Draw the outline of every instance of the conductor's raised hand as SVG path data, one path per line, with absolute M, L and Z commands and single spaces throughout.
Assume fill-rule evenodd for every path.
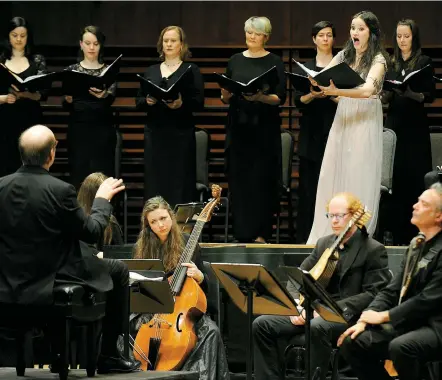
M 330 85 L 327 87 L 322 86 L 318 86 L 321 90 L 325 96 L 338 96 L 337 90 L 338 90 L 333 81 L 331 79 L 330 81 Z
M 70 104 L 71 103 L 73 102 L 73 97 L 68 95 L 66 96 L 65 97 L 65 101 Z
M 109 177 L 101 184 L 97 192 L 95 197 L 98 198 L 103 198 L 108 200 L 109 202 L 113 197 L 114 195 L 125 189 L 125 187 L 122 179 L 116 179 L 112 177 Z

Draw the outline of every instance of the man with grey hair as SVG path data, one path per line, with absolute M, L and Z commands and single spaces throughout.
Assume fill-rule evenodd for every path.
M 399 272 L 388 286 L 380 292 L 369 306 L 361 315 L 357 324 L 346 330 L 339 339 L 338 343 L 341 347 L 341 352 L 351 366 L 360 380 L 392 380 L 380 360 L 391 359 L 401 380 L 422 380 L 423 365 L 432 361 L 439 361 L 442 347 L 442 183 L 435 183 L 427 190 L 423 192 L 414 206 L 411 221 L 425 238 L 422 248 L 416 249 L 413 242 Z
M 53 288 L 56 283 L 67 283 L 80 284 L 93 291 L 108 292 L 106 307 L 106 316 L 103 322 L 103 343 L 98 365 L 98 372 L 128 372 L 135 369 L 137 365 L 121 357 L 117 350 L 118 335 L 122 332 L 123 320 L 128 316 L 123 314 L 128 278 L 127 266 L 116 260 L 99 260 L 89 251 L 85 243 L 94 244 L 101 240 L 105 229 L 109 223 L 112 207 L 110 202 L 113 196 L 124 189 L 121 179 L 107 178 L 98 189 L 89 217 L 77 202 L 75 187 L 51 176 L 48 171 L 54 162 L 57 142 L 50 128 L 37 124 L 23 132 L 19 139 L 19 148 L 23 165 L 16 173 L 0 178 L 0 302 L 3 311 L 10 305 L 50 305 L 53 301 Z M 84 244 L 85 250 L 80 247 L 80 240 Z M 56 364 L 51 370 L 57 371 Z

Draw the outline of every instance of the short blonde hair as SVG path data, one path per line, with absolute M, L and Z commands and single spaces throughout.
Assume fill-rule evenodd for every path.
M 346 201 L 348 205 L 348 212 L 352 215 L 354 215 L 363 205 L 361 201 L 353 194 L 349 192 L 341 192 L 334 195 L 327 204 L 326 206 L 326 210 L 328 213 L 329 209 L 329 205 L 332 199 L 339 198 L 344 198 Z
M 266 36 L 270 36 L 271 32 L 272 32 L 272 28 L 270 20 L 266 17 L 252 16 L 245 22 L 244 27 L 244 31 L 246 32 L 252 29 L 259 33 L 265 34 Z

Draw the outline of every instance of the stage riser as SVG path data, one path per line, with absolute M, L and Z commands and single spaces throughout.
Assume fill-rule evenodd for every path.
M 187 371 L 180 372 L 176 371 L 170 372 L 141 371 L 127 374 L 120 374 L 100 375 L 97 377 L 101 380 L 198 380 L 200 375 L 196 372 L 185 372 Z M 53 380 L 58 379 L 58 375 L 50 373 L 50 371 L 46 369 L 27 369 L 25 373 L 26 379 L 33 380 L 31 379 L 40 380 Z M 17 377 L 16 374 L 15 368 L 0 368 L 0 380 L 24 379 L 22 377 Z M 77 379 L 87 379 L 86 370 L 70 370 L 68 379 L 74 380 Z

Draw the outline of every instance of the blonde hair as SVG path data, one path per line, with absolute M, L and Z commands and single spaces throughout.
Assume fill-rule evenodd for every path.
M 252 29 L 259 33 L 265 34 L 266 36 L 270 36 L 271 32 L 272 32 L 272 28 L 270 20 L 266 17 L 262 16 L 252 16 L 245 22 L 244 27 L 244 31 L 246 32 Z
M 329 205 L 332 199 L 339 198 L 343 198 L 347 201 L 349 213 L 353 215 L 355 214 L 357 210 L 364 206 L 363 205 L 361 201 L 353 194 L 349 192 L 339 192 L 333 196 L 327 204 L 326 206 L 326 210 L 328 213 L 329 209 Z
M 163 262 L 166 272 L 168 272 L 175 269 L 177 265 L 182 252 L 185 246 L 183 236 L 177 223 L 175 215 L 170 206 L 160 195 L 147 200 L 143 208 L 141 219 L 141 230 L 134 248 L 134 258 L 139 259 L 161 258 Z M 148 217 L 149 213 L 158 209 L 165 209 L 172 220 L 172 226 L 166 241 L 162 243 L 156 234 L 152 230 L 149 224 Z
M 157 44 L 157 51 L 161 60 L 165 59 L 164 55 L 163 46 L 163 38 L 165 33 L 169 31 L 174 30 L 178 33 L 182 47 L 180 53 L 180 59 L 183 61 L 191 57 L 191 53 L 188 45 L 186 36 L 184 31 L 181 27 L 172 25 L 165 28 L 161 31 Z

